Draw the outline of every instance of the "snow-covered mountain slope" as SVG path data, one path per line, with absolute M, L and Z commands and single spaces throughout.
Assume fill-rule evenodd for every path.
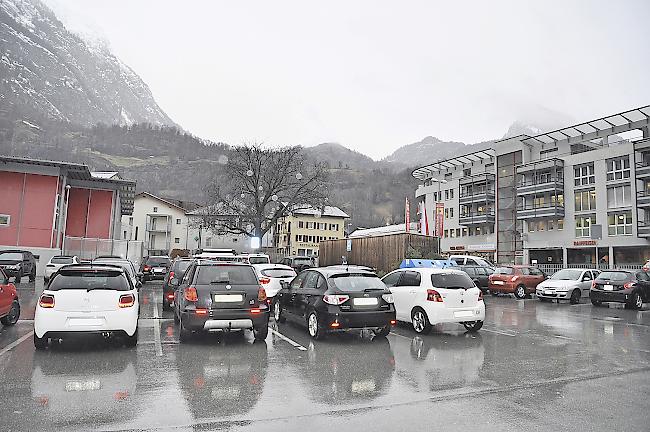
M 114 124 L 125 124 L 146 122 L 159 125 L 175 125 L 157 104 L 148 87 L 135 72 L 113 55 L 105 45 L 87 41 L 67 30 L 50 9 L 38 0 L 0 0 L 0 110 L 16 112 L 23 116 L 38 118 L 43 117 L 86 125 L 99 123 Z

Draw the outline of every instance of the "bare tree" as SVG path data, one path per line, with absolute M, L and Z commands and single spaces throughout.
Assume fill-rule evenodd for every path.
M 230 157 L 222 156 L 219 161 L 224 164 L 225 170 L 214 177 L 205 188 L 209 203 L 197 213 L 204 228 L 208 228 L 217 234 L 244 234 L 250 237 L 262 237 L 278 222 L 276 221 L 293 208 L 305 205 L 317 208 L 322 208 L 327 200 L 326 180 L 328 173 L 324 165 L 307 163 L 301 147 L 295 146 L 273 149 L 265 148 L 258 144 L 233 147 Z

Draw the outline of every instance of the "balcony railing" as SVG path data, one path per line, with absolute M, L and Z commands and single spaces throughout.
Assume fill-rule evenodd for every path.
M 461 178 L 458 183 L 461 185 L 467 184 L 494 183 L 495 179 L 495 175 L 491 173 L 480 173 L 482 174 L 477 174 Z
M 479 212 L 460 213 L 459 218 L 459 223 L 462 225 L 476 225 L 493 224 L 495 220 L 495 214 L 493 210 L 489 210 L 491 211 Z
M 516 174 L 529 173 L 539 171 L 556 171 L 561 170 L 564 166 L 564 162 L 562 159 L 554 158 L 547 158 L 543 159 L 540 159 L 519 165 L 516 168 Z
M 645 179 L 650 178 L 650 161 L 641 161 L 635 163 L 635 168 L 636 178 L 639 179 Z
M 146 224 L 146 231 L 153 232 L 163 232 L 170 233 L 172 224 L 169 222 L 165 224 L 161 224 L 157 223 L 155 224 L 150 222 Z
M 517 207 L 517 217 L 521 219 L 550 218 L 551 217 L 564 217 L 565 213 L 564 205 L 559 203 L 546 203 L 544 204 L 530 204 L 524 205 L 520 203 Z
M 638 191 L 637 194 L 637 199 L 636 201 L 637 207 L 642 208 L 650 208 L 650 192 L 644 191 Z
M 527 195 L 545 192 L 549 192 L 558 191 L 563 192 L 564 188 L 563 178 L 553 178 L 544 179 L 524 180 L 518 182 L 517 187 L 517 195 Z
M 650 238 L 650 221 L 639 221 L 637 227 L 637 233 L 638 237 L 646 238 Z
M 495 198 L 495 190 L 491 188 L 486 189 L 462 193 L 459 194 L 459 203 L 487 202 L 494 202 Z

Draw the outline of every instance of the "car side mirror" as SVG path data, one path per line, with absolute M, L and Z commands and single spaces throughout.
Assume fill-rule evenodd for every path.
M 33 255 L 34 258 L 37 262 L 40 258 L 40 255 Z
M 287 281 L 281 280 L 280 283 L 282 289 L 288 289 L 289 285 L 289 283 Z
M 169 283 L 171 284 L 169 285 L 176 287 L 180 285 L 180 283 L 179 279 L 175 278 L 172 278 Z
M 139 289 L 142 287 L 142 282 L 138 280 L 136 283 L 136 288 Z

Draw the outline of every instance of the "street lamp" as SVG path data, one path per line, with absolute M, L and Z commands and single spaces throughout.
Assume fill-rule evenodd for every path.
M 71 187 L 70 185 L 66 185 L 65 188 L 66 189 L 65 196 L 65 215 L 63 221 L 63 237 L 61 247 L 61 254 L 65 256 L 65 243 L 66 239 L 67 221 L 67 216 L 69 201 L 69 194 Z

